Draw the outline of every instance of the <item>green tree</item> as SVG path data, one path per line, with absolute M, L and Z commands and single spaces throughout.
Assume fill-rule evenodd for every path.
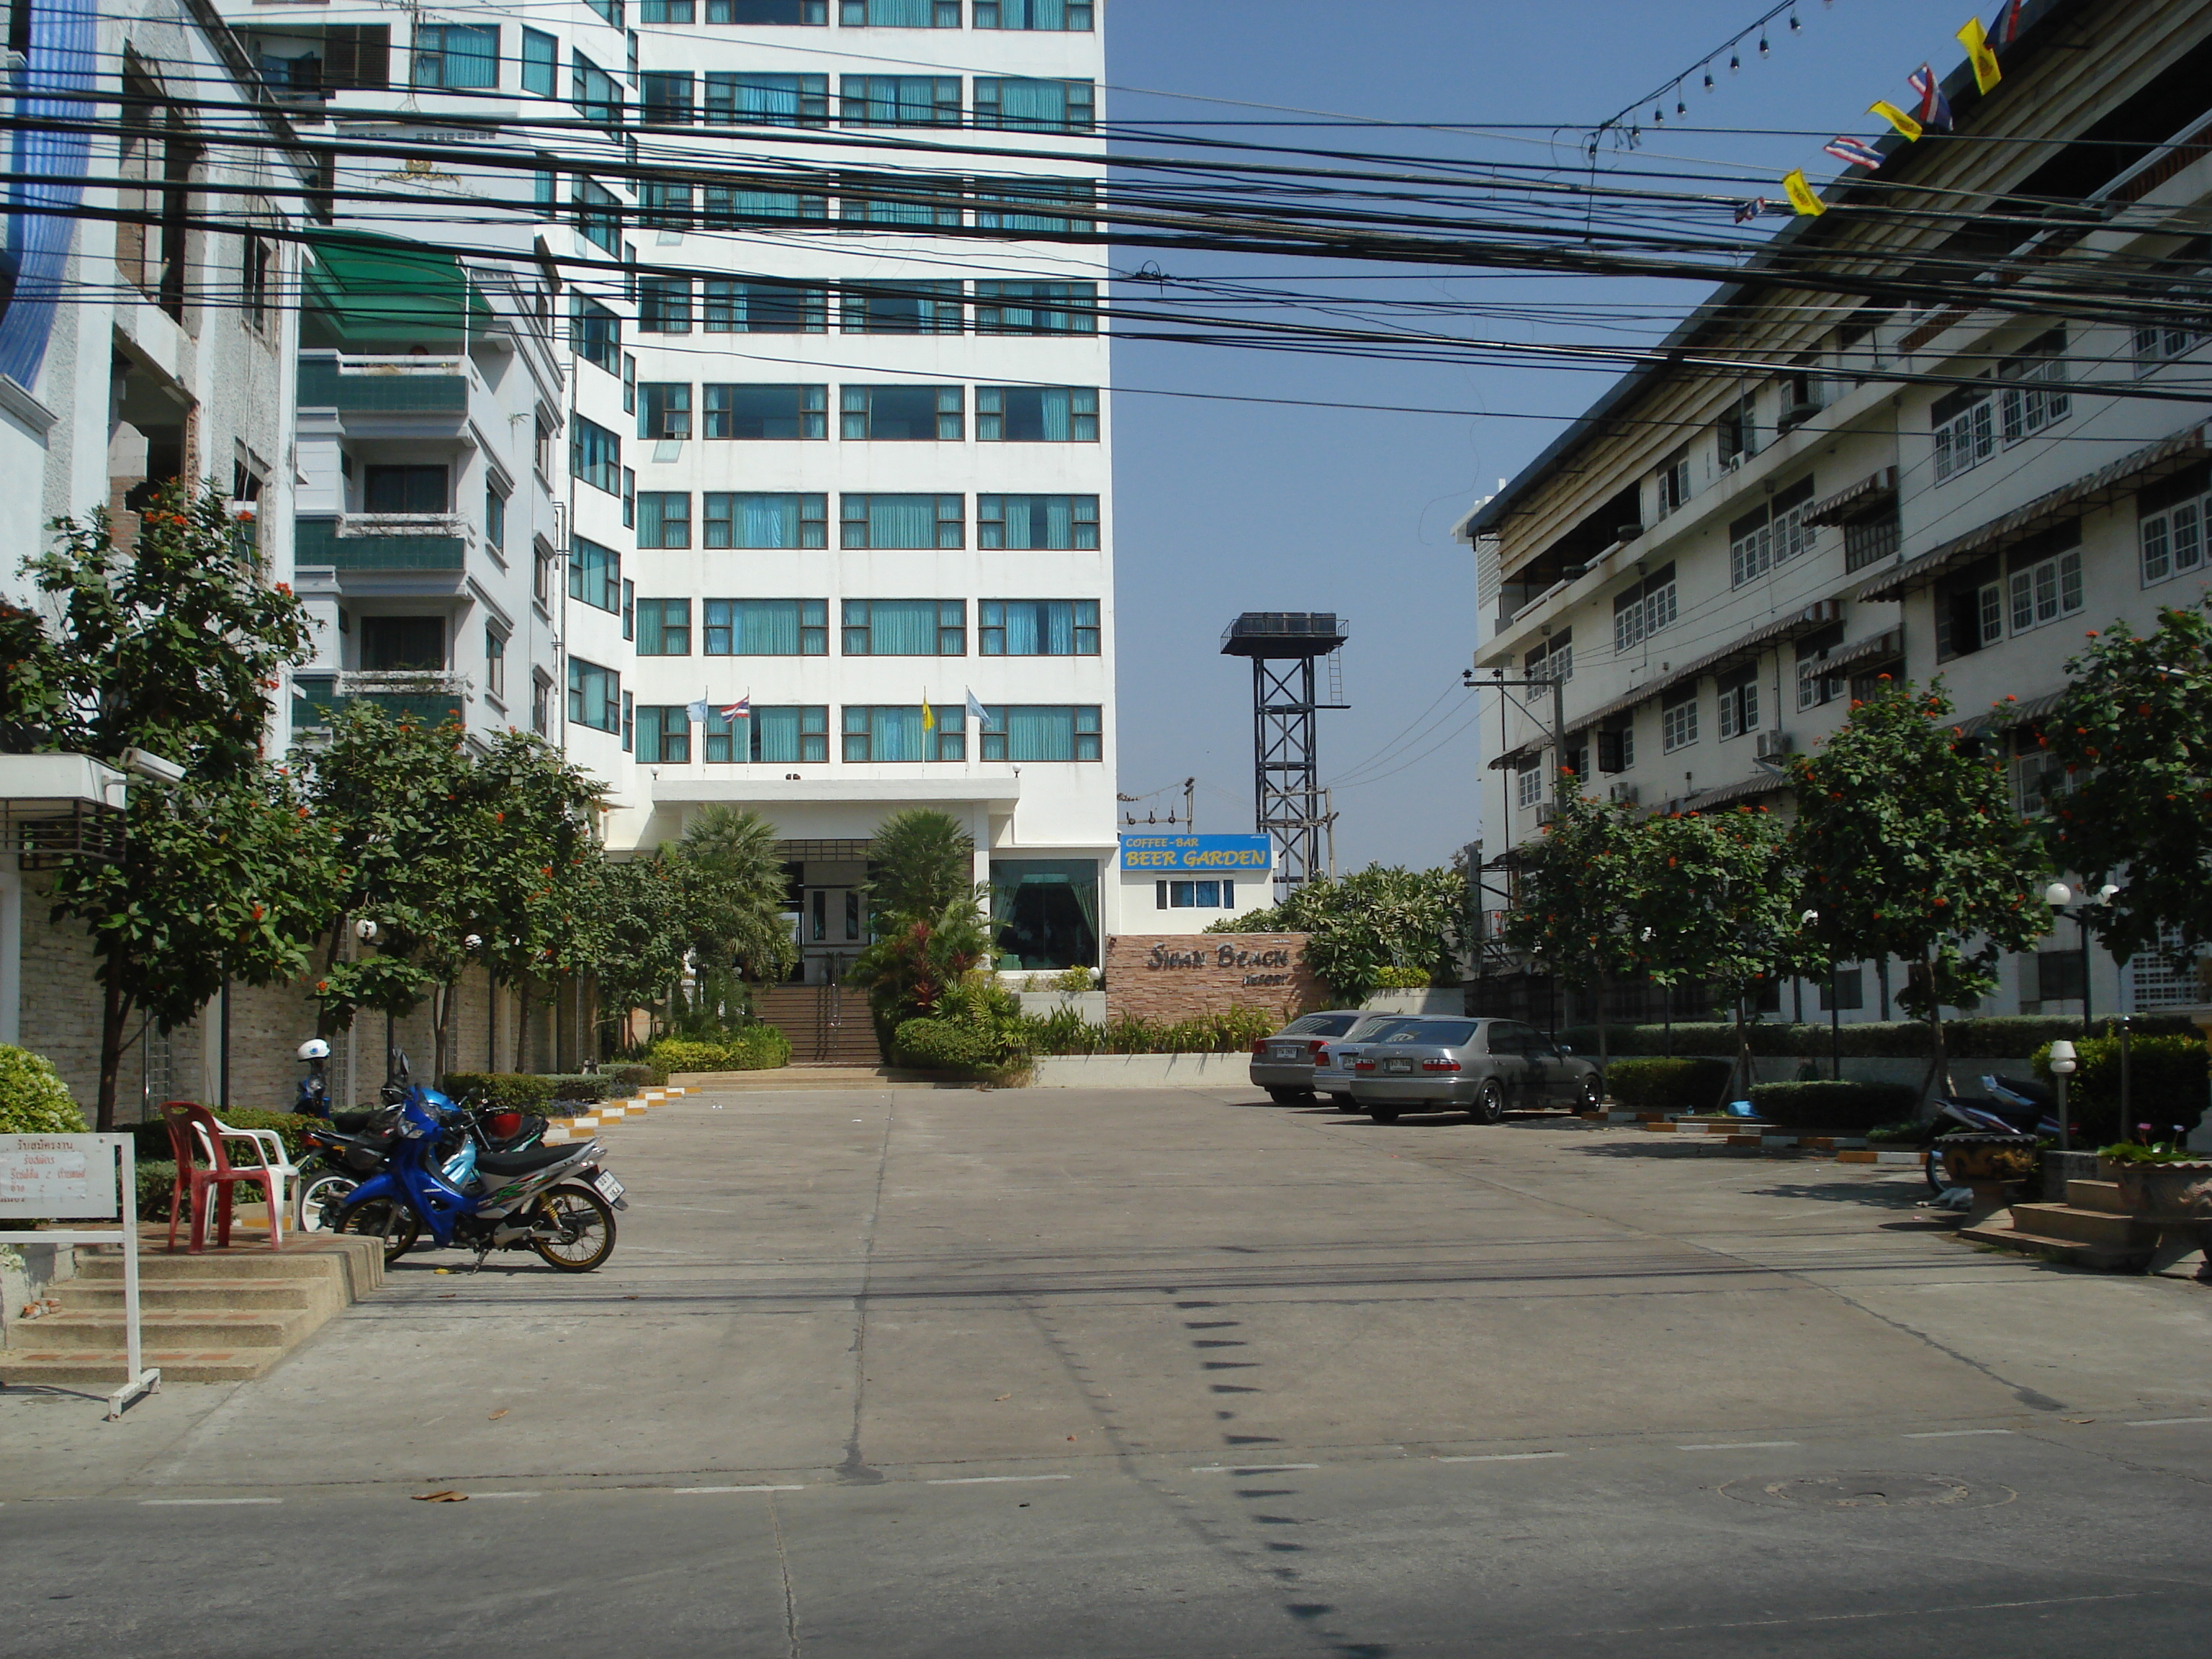
M 167 1030 L 189 1021 L 229 980 L 261 986 L 292 977 L 305 966 L 304 944 L 325 925 L 336 883 L 332 842 L 287 776 L 262 760 L 271 694 L 283 669 L 308 659 L 311 622 L 288 588 L 265 586 L 240 549 L 227 501 L 218 490 L 167 484 L 145 510 L 135 544 L 118 547 L 106 512 L 53 522 L 58 543 L 25 564 L 34 586 L 57 602 L 53 624 L 33 628 L 18 611 L 6 623 L 10 660 L 4 715 L 15 737 L 116 764 L 135 746 L 184 767 L 181 783 L 133 782 L 119 860 L 72 856 L 57 873 L 53 915 L 84 923 L 97 954 L 102 1009 L 97 1127 L 112 1129 L 120 1064 L 131 1022 L 143 1015 Z
M 933 1015 L 940 1001 L 970 971 L 988 960 L 988 939 L 983 911 L 974 896 L 954 896 L 933 915 L 901 917 L 858 955 L 848 974 L 848 981 L 866 990 L 879 1047 L 887 1061 L 892 1058 L 894 1033 L 905 1020 Z
M 952 817 L 935 809 L 913 808 L 892 813 L 880 823 L 872 841 L 868 902 L 878 933 L 900 919 L 937 916 L 949 902 L 975 893 L 974 838 Z
M 2109 903 L 2087 911 L 2091 927 L 2122 961 L 2142 952 L 2167 952 L 2184 966 L 2212 945 L 2212 614 L 2208 601 L 2192 608 L 2162 608 L 2155 631 L 2139 637 L 2123 622 L 2093 637 L 2090 649 L 2067 664 L 2071 683 L 2062 703 L 2042 728 L 2044 744 L 2065 769 L 2069 786 L 2054 801 L 2044 830 L 2057 868 L 2076 872 L 2093 887 L 2112 881 L 2122 886 Z M 2170 929 L 2179 938 L 2171 951 L 2161 938 Z
M 798 948 L 788 918 L 787 881 L 778 830 L 757 811 L 712 804 L 693 816 L 678 845 L 678 855 L 684 869 L 692 905 L 692 940 L 702 958 L 755 981 L 775 981 L 787 975 L 798 959 Z
M 663 848 L 647 856 L 605 861 L 601 870 L 598 892 L 599 957 L 594 967 L 602 1026 L 618 1029 L 639 1008 L 665 1018 L 687 962 L 690 948 L 688 889 L 682 866 Z
M 1316 878 L 1295 889 L 1281 904 L 1243 917 L 1225 919 L 1207 932 L 1302 932 L 1310 935 L 1304 957 L 1339 1000 L 1355 1006 L 1376 989 L 1384 969 L 1417 969 L 1432 984 L 1455 983 L 1469 891 L 1465 871 L 1444 868 L 1417 871 L 1377 864 L 1337 879 Z
M 1637 828 L 1626 808 L 1596 802 L 1573 789 L 1562 790 L 1559 816 L 1522 854 L 1512 909 L 1507 914 L 1505 941 L 1547 965 L 1562 982 L 1578 990 L 1595 988 L 1601 1065 L 1608 1062 L 1607 990 L 1613 980 L 1636 973 L 1643 963 L 1638 945 Z
M 1930 1080 L 1950 1081 L 1939 1010 L 1977 1000 L 1994 988 L 2000 955 L 2028 948 L 2049 929 L 2050 915 L 2035 888 L 2045 860 L 2035 834 L 2014 811 L 2003 763 L 1963 745 L 1946 720 L 1953 709 L 1938 681 L 1923 692 L 1899 682 L 1853 705 L 1848 720 L 1816 753 L 1794 762 L 1799 811 L 1791 842 L 1817 918 L 1808 931 L 1834 961 L 1901 957 L 1909 966 L 1900 1004 L 1931 1025 Z

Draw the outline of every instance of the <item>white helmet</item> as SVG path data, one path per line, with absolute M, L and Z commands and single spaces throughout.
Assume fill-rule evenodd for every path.
M 327 1041 L 317 1037 L 303 1042 L 296 1051 L 296 1057 L 302 1061 L 327 1060 L 331 1053 Z

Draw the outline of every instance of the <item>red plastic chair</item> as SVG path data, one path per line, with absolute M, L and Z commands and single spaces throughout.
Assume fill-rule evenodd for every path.
M 262 1185 L 269 1204 L 270 1249 L 281 1252 L 284 1180 L 297 1172 L 284 1161 L 281 1139 L 269 1130 L 240 1130 L 222 1125 L 206 1108 L 190 1102 L 167 1102 L 159 1108 L 170 1136 L 177 1169 L 167 1249 L 174 1253 L 181 1206 L 188 1199 L 192 1216 L 189 1254 L 203 1253 L 209 1210 L 208 1196 L 212 1190 L 217 1209 L 217 1248 L 229 1247 L 233 1215 L 233 1188 L 241 1182 Z M 258 1160 L 252 1164 L 233 1165 L 225 1144 L 232 1139 L 252 1144 Z

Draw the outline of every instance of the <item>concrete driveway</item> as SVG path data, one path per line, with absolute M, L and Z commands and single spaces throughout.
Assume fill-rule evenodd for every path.
M 423 1256 L 257 1384 L 172 1388 L 111 1425 L 81 1396 L 0 1395 L 0 1522 L 15 1585 L 0 1655 L 206 1655 L 597 1648 L 619 1656 L 1456 1655 L 1510 1640 L 1536 1654 L 1874 1654 L 1970 1644 L 2031 1654 L 2201 1655 L 2212 1589 L 2201 1532 L 2212 1461 L 2212 1292 L 2185 1282 L 2101 1278 L 1964 1247 L 1917 1211 L 1907 1175 L 1721 1156 L 1556 1119 L 1372 1122 L 1240 1091 L 757 1094 L 684 1102 L 605 1136 L 632 1201 L 610 1267 L 572 1279 L 522 1257 Z

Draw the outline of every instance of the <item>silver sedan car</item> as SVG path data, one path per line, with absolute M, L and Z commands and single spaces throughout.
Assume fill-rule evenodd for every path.
M 1474 1121 L 1497 1124 L 1509 1108 L 1592 1107 L 1603 1099 L 1603 1081 L 1598 1067 L 1522 1022 L 1492 1018 L 1407 1018 L 1366 1042 L 1351 1066 L 1353 1106 L 1379 1122 L 1394 1122 L 1401 1114 L 1465 1110 Z
M 1249 1080 L 1280 1103 L 1309 1099 L 1328 1080 L 1316 1075 L 1316 1067 L 1334 1042 L 1350 1039 L 1400 1017 L 1362 1012 L 1356 1010 L 1332 1010 L 1310 1013 L 1294 1020 L 1279 1032 L 1253 1042 Z M 1348 1081 L 1336 1079 L 1348 1091 Z

